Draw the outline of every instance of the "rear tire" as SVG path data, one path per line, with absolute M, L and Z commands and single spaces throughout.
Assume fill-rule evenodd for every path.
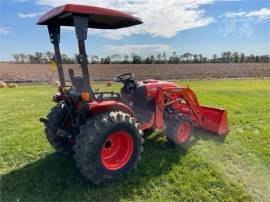
M 178 145 L 182 148 L 184 149 L 188 149 L 190 147 L 192 140 L 192 134 L 193 126 L 191 120 L 184 115 L 182 114 L 177 114 L 166 118 L 166 124 L 167 126 L 164 132 L 165 132 L 166 135 L 169 142 Z
M 119 111 L 117 112 L 105 112 L 101 114 L 98 114 L 88 119 L 85 125 L 81 126 L 79 135 L 76 136 L 76 144 L 73 148 L 75 153 L 74 158 L 79 169 L 83 176 L 93 183 L 96 184 L 101 184 L 111 180 L 116 179 L 125 174 L 136 167 L 138 161 L 141 157 L 141 152 L 143 151 L 142 144 L 143 143 L 142 132 L 139 128 L 139 123 L 138 125 L 132 117 L 128 114 Z
M 47 116 L 48 123 L 45 124 L 45 131 L 46 137 L 48 141 L 53 147 L 56 151 L 65 154 L 69 154 L 73 152 L 72 147 L 72 145 L 67 139 L 56 135 L 57 133 L 57 127 L 61 127 L 65 118 L 67 114 L 68 113 L 66 108 L 64 107 L 63 103 L 58 103 L 57 105 L 52 108 L 50 112 Z

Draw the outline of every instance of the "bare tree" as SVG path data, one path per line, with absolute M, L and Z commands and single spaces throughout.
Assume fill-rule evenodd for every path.
M 129 63 L 129 55 L 124 55 L 124 63 Z
M 217 54 L 214 54 L 213 57 L 212 62 L 215 63 L 217 62 Z
M 155 63 L 155 59 L 154 55 L 150 55 L 152 56 L 146 58 L 144 62 L 147 64 L 154 64 Z
M 37 63 L 41 64 L 42 63 L 43 53 L 41 52 L 35 52 L 35 56 L 36 62 Z
M 244 53 L 241 53 L 240 58 L 240 62 L 243 63 L 246 61 L 246 58 Z
M 252 53 L 250 56 L 250 61 L 251 63 L 255 63 L 256 59 L 256 58 Z
M 32 64 L 36 63 L 36 59 L 34 55 L 30 54 L 28 56 L 29 63 Z
M 27 55 L 26 55 L 22 53 L 20 54 L 19 55 L 20 59 L 20 63 L 26 63 L 27 61 Z
M 189 63 L 191 60 L 192 54 L 187 52 L 188 53 L 183 54 L 182 57 L 185 58 L 187 59 L 185 61 Z
M 163 59 L 163 63 L 165 63 L 166 65 L 167 61 L 167 58 L 166 53 L 163 53 L 162 55 Z
M 133 53 L 132 61 L 133 59 L 133 64 L 141 64 L 142 63 L 142 59 L 141 56 L 134 54 Z
M 45 53 L 46 59 L 46 63 L 50 63 L 53 58 L 54 54 L 50 51 L 48 51 Z
M 180 60 L 179 59 L 177 56 L 177 54 L 175 50 L 172 54 L 172 55 L 169 59 L 169 63 L 175 63 L 173 64 L 178 63 L 179 63 Z
M 104 64 L 111 64 L 111 59 L 108 55 L 104 60 L 104 62 L 103 60 Z
M 203 55 L 201 54 L 199 54 L 199 60 L 201 64 L 203 61 Z
M 99 59 L 100 58 L 96 55 L 91 55 L 89 56 L 92 64 L 96 64 Z
M 194 58 L 193 63 L 198 63 L 199 61 L 198 57 L 199 58 L 200 57 L 196 54 L 193 55 Z
M 13 54 L 12 57 L 14 58 L 15 62 L 16 63 L 20 63 L 20 55 L 18 54 Z
M 233 61 L 234 63 L 238 63 L 239 61 L 239 56 L 238 52 L 234 52 L 233 55 Z
M 115 63 L 119 63 L 122 57 L 120 57 L 122 56 L 118 54 L 114 54 L 111 56 L 111 60 Z
M 159 65 L 161 62 L 162 55 L 159 53 L 160 54 L 156 54 L 158 55 L 156 56 L 158 60 Z

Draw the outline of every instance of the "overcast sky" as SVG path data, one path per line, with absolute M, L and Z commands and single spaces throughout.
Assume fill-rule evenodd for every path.
M 87 46 L 88 54 L 101 56 L 110 55 L 115 53 L 126 54 L 136 53 L 145 56 L 164 52 L 169 55 L 175 50 L 179 55 L 188 52 L 205 55 L 210 57 L 215 53 L 219 54 L 223 51 L 236 51 L 243 52 L 247 54 L 270 54 L 270 0 L 184 0 L 81 0 L 0 0 L 1 4 L 0 20 L 0 60 L 11 60 L 14 53 L 25 53 L 44 52 L 52 49 L 48 36 L 46 27 L 35 25 L 40 16 L 53 7 L 69 3 L 85 4 L 115 9 L 127 12 L 139 17 L 144 21 L 143 25 L 111 31 L 90 29 L 88 37 Z M 62 52 L 72 56 L 77 51 L 73 29 L 64 29 L 62 32 L 61 44 Z

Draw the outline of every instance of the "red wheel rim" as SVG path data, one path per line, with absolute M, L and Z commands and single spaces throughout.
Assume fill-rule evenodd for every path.
M 181 123 L 178 128 L 177 131 L 176 137 L 178 141 L 178 142 L 182 143 L 186 142 L 189 138 L 191 130 L 190 124 L 186 122 L 182 123 Z
M 134 146 L 133 140 L 129 133 L 124 131 L 119 131 L 111 134 L 106 140 L 102 147 L 101 152 L 101 160 L 104 167 L 109 170 L 117 170 L 123 167 L 127 164 L 130 159 L 133 152 Z

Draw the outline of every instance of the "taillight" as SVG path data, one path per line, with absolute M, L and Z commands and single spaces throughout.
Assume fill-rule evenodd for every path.
M 82 100 L 85 101 L 89 101 L 90 99 L 90 93 L 88 92 L 83 92 L 82 95 Z

